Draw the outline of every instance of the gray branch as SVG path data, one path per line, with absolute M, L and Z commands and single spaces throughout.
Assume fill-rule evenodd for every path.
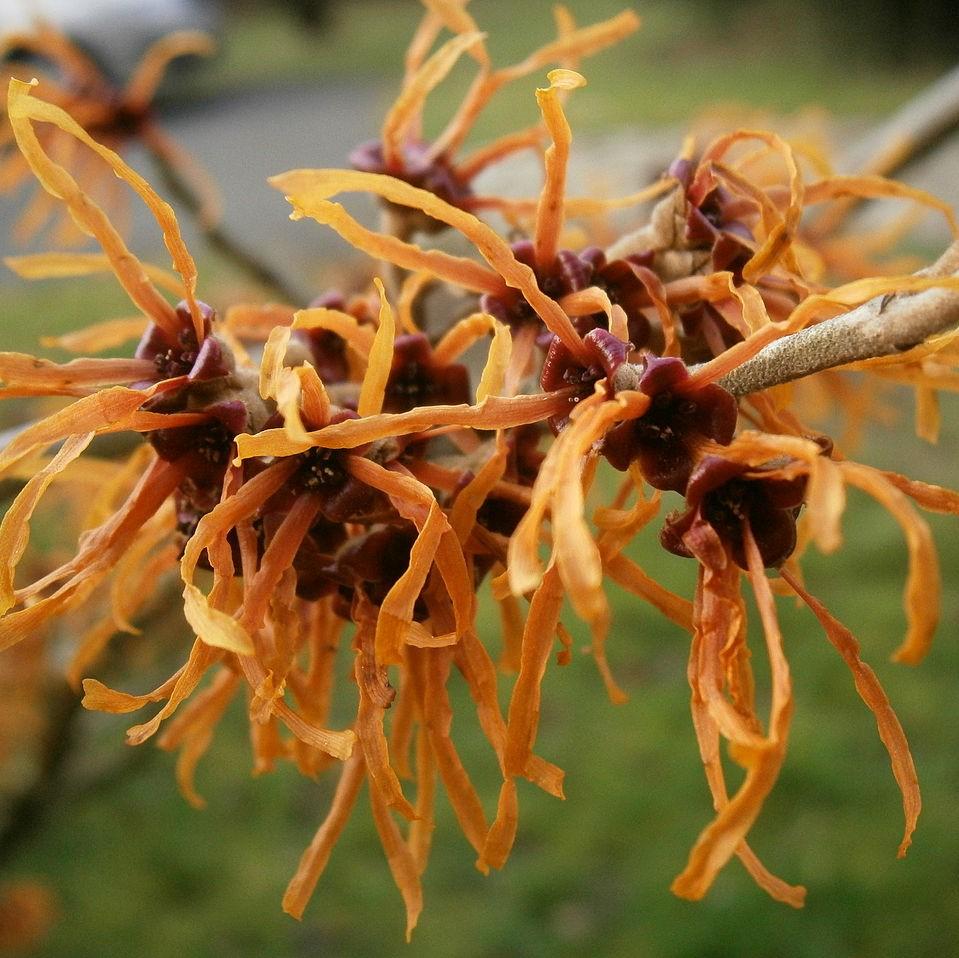
M 878 159 L 884 175 L 893 175 L 935 148 L 951 136 L 959 126 L 959 67 L 955 67 L 900 108 L 887 120 L 854 145 L 840 160 L 839 167 L 842 171 L 854 173 L 868 167 Z
M 721 379 L 718 383 L 738 397 L 808 376 L 814 373 L 860 361 L 900 353 L 917 345 L 934 335 L 959 324 L 959 289 L 933 288 L 917 293 L 902 293 L 877 297 L 846 313 L 775 341 Z M 959 276 L 959 240 L 951 245 L 936 263 L 915 275 L 940 277 Z

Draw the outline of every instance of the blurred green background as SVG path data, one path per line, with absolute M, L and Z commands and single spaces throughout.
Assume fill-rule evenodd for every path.
M 871 716 L 856 696 L 850 676 L 810 615 L 783 601 L 780 608 L 796 691 L 796 714 L 787 765 L 752 834 L 751 843 L 773 871 L 810 889 L 806 909 L 797 912 L 767 899 L 734 861 L 702 903 L 679 902 L 667 889 L 711 810 L 688 714 L 687 638 L 651 610 L 611 588 L 617 624 L 608 649 L 615 672 L 632 697 L 626 706 L 610 706 L 590 660 L 584 655 L 547 675 L 539 752 L 565 768 L 567 800 L 561 803 L 522 784 L 520 834 L 504 871 L 481 877 L 443 799 L 425 884 L 426 907 L 411 945 L 402 942 L 403 913 L 362 798 L 301 924 L 280 912 L 281 892 L 326 809 L 333 783 L 302 781 L 290 767 L 253 781 L 243 715 L 234 708 L 198 775 L 209 808 L 195 812 L 179 797 L 172 779 L 173 757 L 150 746 L 129 753 L 121 740 L 131 718 L 84 715 L 76 751 L 43 820 L 4 868 L 0 878 L 41 877 L 58 898 L 60 920 L 34 954 L 56 958 L 204 956 L 564 956 L 727 956 L 940 956 L 959 940 L 959 832 L 953 823 L 959 784 L 959 654 L 957 650 L 959 542 L 955 521 L 932 516 L 944 572 L 943 618 L 937 645 L 915 670 L 887 663 L 903 632 L 901 589 L 906 569 L 900 531 L 882 510 L 853 491 L 844 526 L 848 544 L 835 556 L 810 555 L 806 568 L 811 588 L 856 632 L 895 705 L 913 746 L 926 803 L 913 847 L 904 862 L 894 858 L 902 827 L 899 798 Z M 788 112 L 810 102 L 868 121 L 900 104 L 941 70 L 946 59 L 936 44 L 914 37 L 892 71 L 887 37 L 867 29 L 859 4 L 848 11 L 859 27 L 844 34 L 826 3 L 654 3 L 638 6 L 645 23 L 640 35 L 589 62 L 591 99 L 569 109 L 573 126 L 596 134 L 624 124 L 680 123 L 705 105 L 728 99 Z M 216 110 L 217 99 L 240 91 L 337 81 L 372 86 L 385 106 L 419 8 L 415 2 L 331 3 L 313 29 L 280 4 L 229 5 L 222 21 L 222 58 L 171 78 L 163 109 L 172 114 L 191 97 L 195 108 Z M 33 349 L 39 331 L 49 333 L 124 312 L 123 300 L 107 287 L 3 284 L 3 348 Z M 939 446 L 927 446 L 911 435 L 912 397 L 892 389 L 884 398 L 897 421 L 872 433 L 858 457 L 927 480 L 956 485 L 957 405 L 949 396 Z M 499 62 L 512 61 L 550 33 L 549 3 L 476 0 L 472 7 Z M 492 812 L 497 778 L 460 686 L 454 734 Z M 650 534 L 633 551 L 653 575 L 689 595 L 694 571 L 690 563 L 661 553 Z M 136 675 L 113 676 L 120 687 L 139 692 L 165 677 L 187 639 L 170 631 L 170 654 Z M 201 255 L 201 273 L 213 287 L 228 291 L 232 277 L 215 259 Z M 479 129 L 482 136 L 503 128 L 526 91 L 518 91 Z M 571 2 L 581 23 L 615 13 L 617 2 Z M 483 640 L 498 649 L 496 621 L 487 602 L 482 613 Z M 447 115 L 466 74 L 436 98 L 436 114 Z M 344 681 L 340 704 L 345 721 L 352 696 Z M 157 636 L 126 640 L 131 654 Z

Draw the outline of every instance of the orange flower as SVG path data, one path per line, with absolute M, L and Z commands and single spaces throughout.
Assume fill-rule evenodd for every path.
M 499 162 L 518 150 L 539 147 L 544 132 L 537 126 L 506 135 L 461 159 L 457 156 L 477 118 L 501 87 L 544 69 L 549 63 L 574 63 L 619 41 L 640 27 L 639 18 L 630 10 L 586 28 L 577 28 L 567 13 L 557 17 L 560 36 L 512 67 L 494 69 L 481 32 L 470 14 L 456 0 L 434 0 L 407 50 L 405 75 L 400 94 L 384 119 L 380 139 L 355 148 L 349 158 L 355 170 L 392 175 L 457 207 L 469 208 L 472 200 L 472 180 L 491 164 Z M 442 82 L 465 52 L 479 65 L 477 75 L 456 113 L 432 143 L 422 140 L 423 105 L 434 88 Z M 384 198 L 388 210 L 401 217 L 403 233 L 444 229 L 443 222 Z M 428 52 L 444 27 L 455 35 L 428 57 Z M 552 147 L 556 170 L 565 170 L 565 156 Z M 548 113 L 544 118 L 552 133 L 554 126 Z
M 211 37 L 192 31 L 175 32 L 155 42 L 146 52 L 124 87 L 118 90 L 89 57 L 47 21 L 38 21 L 32 32 L 7 34 L 0 46 L 0 55 L 26 51 L 50 68 L 41 74 L 45 98 L 63 109 L 100 144 L 120 153 L 132 142 L 138 142 L 164 162 L 183 171 L 201 198 L 200 221 L 210 224 L 218 217 L 219 195 L 210 178 L 185 149 L 172 140 L 156 122 L 150 106 L 170 61 L 185 55 L 209 55 L 214 47 Z M 31 170 L 24 155 L 15 149 L 9 123 L 0 126 L 0 192 L 8 192 L 31 179 Z M 92 165 L 78 163 L 80 180 L 86 192 L 101 197 L 115 219 L 126 218 L 126 205 L 113 177 Z M 14 235 L 22 242 L 28 242 L 57 211 L 56 200 L 40 190 L 17 222 Z M 68 159 L 76 153 L 76 145 L 64 131 L 46 128 L 40 136 L 46 153 Z M 63 216 L 55 229 L 56 242 L 75 246 L 86 241 L 86 235 L 69 216 Z M 23 80 L 37 73 L 10 72 Z

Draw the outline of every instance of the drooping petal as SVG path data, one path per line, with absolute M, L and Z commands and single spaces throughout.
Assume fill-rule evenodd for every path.
M 840 467 L 846 481 L 860 488 L 886 508 L 900 526 L 905 536 L 909 554 L 909 568 L 904 596 L 908 625 L 907 637 L 893 655 L 895 661 L 918 664 L 928 652 L 939 620 L 941 592 L 941 583 L 937 553 L 928 524 L 917 514 L 905 495 L 885 480 L 880 472 L 863 465 L 846 461 Z
M 551 652 L 555 643 L 556 629 L 563 600 L 563 586 L 557 567 L 551 566 L 543 576 L 542 582 L 533 594 L 523 636 L 519 671 L 510 701 L 505 756 L 507 772 L 512 775 L 527 775 L 533 748 L 538 729 L 543 681 Z
M 79 457 L 93 439 L 93 432 L 70 437 L 51 460 L 28 480 L 7 511 L 0 525 L 0 614 L 4 613 L 14 605 L 14 572 L 29 542 L 30 530 L 30 520 L 41 499 L 49 486 L 68 465 Z
M 902 727 L 873 670 L 861 660 L 859 644 L 850 631 L 831 615 L 821 603 L 806 591 L 798 581 L 786 570 L 782 570 L 782 576 L 793 590 L 811 610 L 822 625 L 828 639 L 841 655 L 852 672 L 858 693 L 875 717 L 880 737 L 889 754 L 894 776 L 902 794 L 905 823 L 904 835 L 898 850 L 898 857 L 903 857 L 908 849 L 921 809 L 921 799 L 915 765 Z
M 380 297 L 381 304 L 379 316 L 379 324 L 368 357 L 367 369 L 361 387 L 357 410 L 360 418 L 378 415 L 382 409 L 393 358 L 395 334 L 395 320 L 393 311 L 387 299 L 381 279 L 375 278 L 374 282 Z
M 235 693 L 240 678 L 229 669 L 221 668 L 212 683 L 201 693 L 169 724 L 158 742 L 159 747 L 169 751 L 179 749 L 175 773 L 180 792 L 192 807 L 199 809 L 205 808 L 206 803 L 195 787 L 195 773 L 197 765 L 211 744 L 214 731 Z
M 384 799 L 371 782 L 370 795 L 370 802 L 374 820 L 394 880 L 404 900 L 406 908 L 406 938 L 409 942 L 423 906 L 422 889 L 417 865 Z
M 789 669 L 782 650 L 782 639 L 776 618 L 774 602 L 756 542 L 747 526 L 745 533 L 745 547 L 752 581 L 763 624 L 772 678 L 772 697 L 767 739 L 750 748 L 740 749 L 737 753 L 746 764 L 746 778 L 733 798 L 719 810 L 716 818 L 701 834 L 692 851 L 686 869 L 673 881 L 672 889 L 679 897 L 698 899 L 705 895 L 719 871 L 740 846 L 760 811 L 762 804 L 775 782 L 784 758 L 793 705 Z
M 326 866 L 333 848 L 348 820 L 365 779 L 365 769 L 362 750 L 356 750 L 351 757 L 344 762 L 330 808 L 324 821 L 301 858 L 295 874 L 288 885 L 283 897 L 283 910 L 294 918 L 301 919 L 313 891 Z
M 355 640 L 356 654 L 354 674 L 359 692 L 359 700 L 355 728 L 357 739 L 364 756 L 371 791 L 390 808 L 396 810 L 409 820 L 415 819 L 415 810 L 403 793 L 402 787 L 390 761 L 388 742 L 384 730 L 385 713 L 391 704 L 395 693 L 389 684 L 386 666 L 375 659 L 374 648 L 375 611 L 368 602 L 361 602 Z

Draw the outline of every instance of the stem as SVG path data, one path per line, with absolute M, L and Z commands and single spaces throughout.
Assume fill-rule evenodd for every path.
M 721 379 L 717 383 L 738 397 L 795 380 L 823 370 L 843 366 L 854 362 L 900 353 L 959 323 L 959 289 L 934 288 L 917 293 L 903 293 L 877 297 L 846 313 L 775 341 Z M 955 241 L 932 266 L 920 271 L 915 275 L 936 277 L 959 276 L 959 241 Z
M 959 126 L 959 67 L 956 67 L 908 101 L 887 120 L 851 148 L 841 159 L 840 168 L 846 172 L 866 171 L 891 176 L 942 144 Z
M 145 144 L 167 188 L 173 197 L 184 206 L 196 220 L 205 238 L 212 248 L 258 284 L 278 297 L 282 302 L 294 305 L 303 305 L 312 298 L 299 290 L 274 268 L 237 243 L 220 225 L 202 222 L 200 215 L 203 203 L 189 182 L 161 151 L 156 149 L 147 138 Z

